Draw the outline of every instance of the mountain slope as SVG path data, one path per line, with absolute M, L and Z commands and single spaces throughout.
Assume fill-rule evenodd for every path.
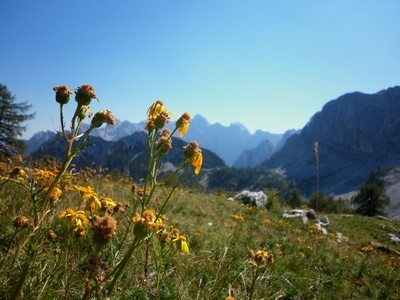
M 366 94 L 358 92 L 346 94 L 335 100 L 329 102 L 323 107 L 322 111 L 315 114 L 301 132 L 290 137 L 284 146 L 260 167 L 264 169 L 281 169 L 288 177 L 297 181 L 304 193 L 309 194 L 316 190 L 316 180 L 313 148 L 315 140 L 319 142 L 319 164 L 320 188 L 322 192 L 338 194 L 345 193 L 356 189 L 367 179 L 369 172 L 378 167 L 390 166 L 400 164 L 400 140 L 398 136 L 400 129 L 400 87 L 395 87 L 373 94 Z
M 252 135 L 241 123 L 234 123 L 227 127 L 218 123 L 210 124 L 204 117 L 197 115 L 191 120 L 189 132 L 182 138 L 187 141 L 195 140 L 199 142 L 199 145 L 211 150 L 224 160 L 227 165 L 232 166 L 242 152 L 247 149 L 252 149 L 258 146 L 263 141 L 267 139 L 275 146 L 280 140 L 283 134 L 274 134 L 258 130 Z
M 263 140 L 257 147 L 253 149 L 247 149 L 243 151 L 233 165 L 234 168 L 252 168 L 258 165 L 267 159 L 273 154 L 274 148 L 270 141 L 268 140 Z
M 83 151 L 79 156 L 74 159 L 74 164 L 79 168 L 96 165 L 102 166 L 111 170 L 115 169 L 136 179 L 144 178 L 145 174 L 146 163 L 148 158 L 147 145 L 147 134 L 144 131 L 136 132 L 117 141 L 106 141 L 98 137 L 89 137 L 88 144 L 92 145 Z M 65 143 L 61 136 L 57 135 L 41 146 L 42 147 L 31 155 L 33 159 L 39 159 L 48 155 L 60 160 L 64 157 Z M 180 163 L 183 158 L 183 152 L 182 148 L 187 143 L 177 138 L 173 138 L 173 147 L 165 157 L 162 168 L 172 170 Z M 203 154 L 203 169 L 212 168 L 224 167 L 225 165 L 221 159 L 212 152 L 206 149 L 202 148 Z

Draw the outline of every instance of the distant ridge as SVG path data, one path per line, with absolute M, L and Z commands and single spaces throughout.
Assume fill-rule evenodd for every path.
M 326 104 L 321 111 L 315 114 L 304 128 L 297 134 L 292 135 L 287 141 L 280 151 L 272 155 L 270 159 L 261 164 L 261 169 L 276 169 L 297 181 L 303 192 L 309 195 L 316 191 L 316 183 L 313 147 L 315 141 L 319 141 L 319 160 L 320 190 L 326 194 L 342 194 L 358 189 L 366 180 L 370 172 L 376 168 L 396 165 L 400 164 L 400 87 L 396 86 L 373 94 L 368 94 L 357 92 L 346 94 Z
M 255 148 L 261 143 L 267 140 L 274 146 L 281 142 L 282 134 L 274 134 L 259 130 L 252 134 L 240 123 L 235 123 L 228 126 L 224 126 L 218 123 L 214 124 L 210 124 L 205 118 L 199 115 L 195 115 L 190 122 L 189 130 L 186 135 L 181 138 L 188 142 L 195 140 L 198 142 L 200 147 L 208 149 L 212 151 L 222 158 L 227 165 L 231 166 L 244 151 Z M 130 135 L 136 132 L 145 132 L 145 122 L 135 123 L 128 121 L 118 121 L 116 125 L 110 127 L 106 126 L 93 130 L 90 136 L 99 137 L 107 141 L 117 141 Z M 56 134 L 56 132 L 47 131 L 36 133 L 28 142 L 28 150 L 26 154 L 34 152 L 46 141 Z M 172 130 L 175 126 L 175 122 L 171 122 L 166 126 Z M 90 125 L 82 124 L 83 131 Z M 268 157 L 261 157 L 260 163 Z

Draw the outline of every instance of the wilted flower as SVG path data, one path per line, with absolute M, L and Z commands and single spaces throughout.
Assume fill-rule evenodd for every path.
M 25 228 L 33 226 L 33 219 L 27 217 L 22 215 L 18 215 L 20 216 L 15 217 L 13 221 L 14 226 L 17 228 Z
M 64 86 L 59 86 L 53 87 L 53 89 L 56 93 L 56 102 L 60 103 L 62 105 L 66 104 L 69 102 L 70 96 L 73 92 L 70 90 L 68 86 L 62 85 Z
M 23 168 L 20 167 L 16 167 L 10 172 L 9 176 L 12 178 L 17 176 L 20 177 L 25 177 L 26 175 L 26 173 Z
M 53 240 L 57 238 L 57 235 L 53 230 L 49 229 L 47 235 L 48 239 L 49 239 Z
M 96 113 L 93 118 L 91 122 L 91 126 L 94 128 L 98 128 L 102 126 L 105 123 L 109 125 L 115 125 L 116 123 L 116 121 L 110 110 L 107 109 Z
M 191 117 L 190 117 L 189 113 L 185 112 L 177 121 L 176 124 L 176 128 L 178 128 L 179 134 L 180 138 L 181 137 L 186 134 L 187 131 L 189 127 L 189 122 Z
M 197 142 L 193 141 L 187 145 L 183 147 L 184 151 L 183 151 L 186 162 L 190 163 L 194 168 L 195 166 L 195 174 L 199 174 L 199 173 L 201 169 L 203 160 L 202 153 L 201 149 L 198 146 Z
M 78 103 L 80 106 L 85 105 L 89 105 L 92 99 L 97 99 L 94 89 L 91 85 L 85 84 L 80 86 L 75 90 L 75 99 Z
M 81 237 L 85 235 L 86 233 L 86 229 L 82 226 L 77 226 L 74 230 L 74 232 L 77 237 Z
M 160 155 L 164 155 L 165 154 L 171 149 L 172 149 L 172 140 L 170 136 L 170 133 L 168 129 L 164 129 L 161 133 L 159 138 L 157 142 L 157 149 L 160 153 Z
M 116 235 L 117 223 L 117 222 L 114 218 L 109 215 L 106 215 L 102 217 L 97 217 L 92 227 L 92 228 L 94 235 L 94 239 L 95 243 L 99 246 L 102 246 L 106 244 Z

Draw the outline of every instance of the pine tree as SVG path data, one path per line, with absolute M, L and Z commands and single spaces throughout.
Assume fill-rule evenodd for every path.
M 21 148 L 21 142 L 18 138 L 24 132 L 26 128 L 23 124 L 24 122 L 33 118 L 35 113 L 28 113 L 32 106 L 26 102 L 16 103 L 15 101 L 16 97 L 8 90 L 7 86 L 0 84 L 0 155 L 4 155 L 8 156 L 17 153 Z
M 383 215 L 385 214 L 384 210 L 386 206 L 390 203 L 389 197 L 385 195 L 384 190 L 376 184 L 364 184 L 360 189 L 357 195 L 353 198 L 353 202 L 356 206 L 356 212 L 363 215 L 370 216 Z

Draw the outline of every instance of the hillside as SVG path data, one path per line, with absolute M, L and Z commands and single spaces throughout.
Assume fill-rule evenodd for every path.
M 290 178 L 296 180 L 304 193 L 308 195 L 316 191 L 316 182 L 313 147 L 315 141 L 319 141 L 319 162 L 320 190 L 326 194 L 341 194 L 355 190 L 367 179 L 370 172 L 379 167 L 393 166 L 400 164 L 400 141 L 398 137 L 400 130 L 400 87 L 393 87 L 374 94 L 366 94 L 358 92 L 346 94 L 326 104 L 321 111 L 315 114 L 301 131 L 289 138 L 284 146 L 268 160 L 261 164 L 262 169 L 276 169 L 283 173 Z

